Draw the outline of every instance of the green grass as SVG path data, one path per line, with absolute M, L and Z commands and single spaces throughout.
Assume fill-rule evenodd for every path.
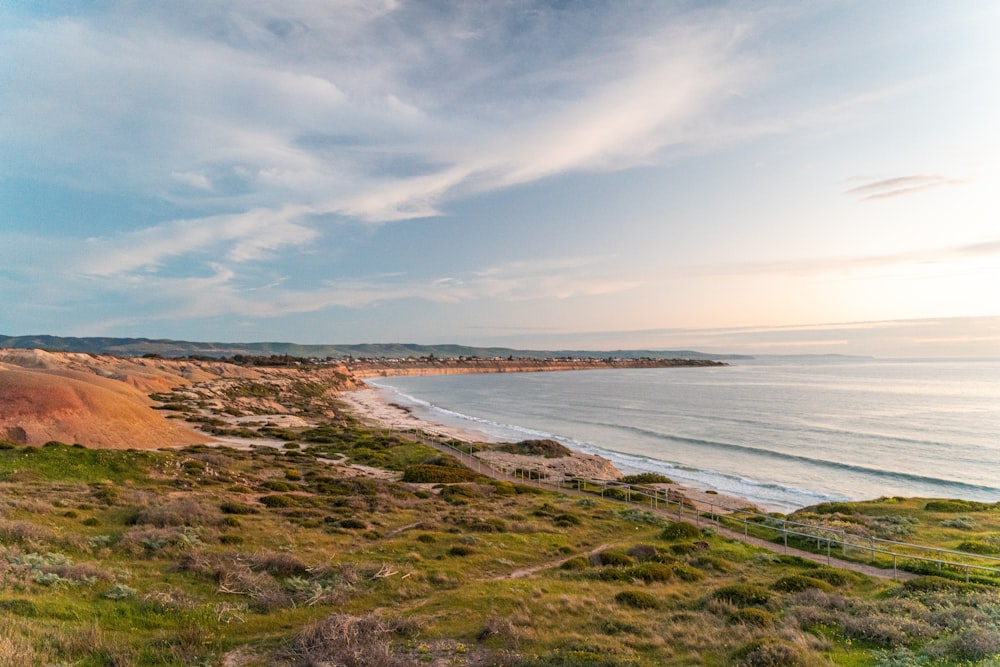
M 323 459 L 380 457 L 394 471 L 421 465 L 450 470 L 462 469 L 424 444 L 347 424 L 322 427 L 321 440 L 299 449 L 260 448 L 249 452 L 203 446 L 163 452 L 99 451 L 67 446 L 0 449 L 0 664 L 151 665 L 221 664 L 226 654 L 239 648 L 248 665 L 303 665 L 324 659 L 308 640 L 310 631 L 368 632 L 372 652 L 381 646 L 404 665 L 481 663 L 503 665 L 724 665 L 794 656 L 803 664 L 879 665 L 898 655 L 950 666 L 981 660 L 1000 638 L 1000 610 L 994 589 L 931 578 L 902 585 L 837 571 L 758 549 L 608 501 L 476 481 L 435 486 L 343 477 Z M 992 509 L 966 513 L 975 520 L 945 527 L 940 521 L 965 514 L 929 512 L 917 500 L 869 504 L 872 514 L 912 516 L 918 536 L 985 541 L 996 525 Z

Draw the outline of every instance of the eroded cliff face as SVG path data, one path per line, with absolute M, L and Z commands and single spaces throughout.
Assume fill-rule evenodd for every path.
M 188 425 L 183 419 L 169 419 L 164 411 L 152 409 L 162 402 L 149 397 L 174 392 L 196 391 L 219 397 L 218 406 L 221 411 L 241 401 L 252 411 L 265 411 L 256 404 L 288 393 L 300 399 L 323 395 L 357 387 L 359 383 L 344 366 L 332 365 L 278 368 L 247 367 L 213 360 L 190 360 L 152 359 L 0 348 L 0 439 L 36 446 L 52 440 L 91 447 L 146 449 L 208 442 L 212 438 Z M 276 412 L 296 411 L 299 406 L 290 407 L 273 400 L 266 407 Z M 255 396 L 252 387 L 268 387 L 267 396 Z

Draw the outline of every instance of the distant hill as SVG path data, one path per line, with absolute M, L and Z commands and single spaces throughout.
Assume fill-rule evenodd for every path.
M 233 343 L 180 341 L 164 339 L 96 337 L 62 337 L 46 335 L 27 336 L 0 336 L 0 348 L 10 348 L 132 356 L 158 354 L 167 357 L 203 356 L 208 357 L 230 357 L 237 354 L 258 356 L 287 355 L 304 358 L 379 357 L 397 358 L 434 356 L 440 358 L 475 357 L 556 358 L 561 357 L 584 358 L 673 358 L 727 360 L 753 358 L 745 355 L 717 355 L 688 350 L 619 350 L 605 351 L 583 350 L 523 350 L 500 347 L 476 347 L 450 344 L 428 345 L 394 343 L 307 345 L 279 342 Z

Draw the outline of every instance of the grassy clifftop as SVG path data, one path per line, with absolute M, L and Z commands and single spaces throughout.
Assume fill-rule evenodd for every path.
M 169 451 L 95 450 L 56 444 L 34 449 L 5 443 L 0 454 L 0 664 L 155 665 L 636 665 L 862 665 L 971 664 L 1000 652 L 1000 604 L 996 589 L 926 576 L 901 585 L 832 569 L 754 548 L 639 509 L 590 497 L 556 494 L 479 477 L 426 445 L 398 436 L 331 422 L 280 448 L 259 447 L 249 451 L 201 446 Z M 399 481 L 418 470 L 422 484 Z

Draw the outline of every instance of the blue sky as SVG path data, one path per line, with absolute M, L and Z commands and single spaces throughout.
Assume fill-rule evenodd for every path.
M 246 2 L 177 0 L 163 2 L 0 2 L 0 333 L 160 337 L 224 341 L 464 343 L 524 347 L 684 347 L 733 352 L 835 352 L 889 355 L 1000 355 L 1000 5 L 992 0 L 947 2 L 587 2 L 358 0 Z

